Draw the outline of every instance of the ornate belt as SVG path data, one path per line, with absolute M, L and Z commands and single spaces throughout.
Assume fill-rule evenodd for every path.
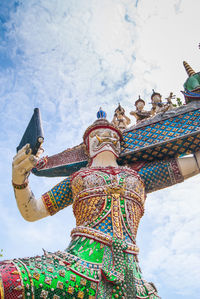
M 112 247 L 112 246 L 114 242 L 114 238 L 111 236 L 103 233 L 97 230 L 87 227 L 82 226 L 78 226 L 71 231 L 71 237 L 74 238 L 80 236 L 89 238 L 106 245 L 110 247 Z M 135 244 L 131 244 L 124 241 L 122 241 L 122 247 L 124 252 L 136 255 L 139 253 L 139 249 Z

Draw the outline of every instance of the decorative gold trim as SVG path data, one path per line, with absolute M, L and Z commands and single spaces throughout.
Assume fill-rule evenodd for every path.
M 25 288 L 22 275 L 20 269 L 17 264 L 17 262 L 16 264 L 13 260 L 12 264 L 13 263 L 17 270 L 17 274 L 19 275 L 21 283 L 22 289 L 22 295 L 23 297 L 21 298 L 25 299 Z
M 4 296 L 4 290 L 3 283 L 1 277 L 0 278 L 0 293 L 1 299 L 2 299 L 6 298 Z
M 58 209 L 53 193 L 50 191 L 42 195 L 42 200 L 46 209 L 51 216 L 55 214 L 56 212 L 57 214 Z
M 22 267 L 26 268 L 25 269 L 29 278 L 30 283 L 31 285 L 32 299 L 35 299 L 35 297 L 34 284 L 33 279 L 30 272 L 25 263 L 22 262 L 22 260 L 18 259 L 15 260 L 24 266 Z
M 80 236 L 87 237 L 101 243 L 106 245 L 107 246 L 112 247 L 113 240 L 112 236 L 105 234 L 104 233 L 99 231 L 92 228 L 82 226 L 78 226 L 71 231 L 71 235 L 72 239 L 76 237 L 76 236 Z M 123 250 L 123 251 L 128 253 L 135 254 L 135 255 L 139 253 L 139 249 L 135 244 L 131 244 L 124 241 L 124 245 L 126 249 Z
M 122 241 L 123 239 L 123 232 L 121 218 L 120 200 L 120 194 L 116 193 L 114 193 L 110 196 L 112 196 L 111 209 L 112 220 L 113 228 L 113 236 L 121 239 Z M 114 189 L 113 191 L 115 191 Z

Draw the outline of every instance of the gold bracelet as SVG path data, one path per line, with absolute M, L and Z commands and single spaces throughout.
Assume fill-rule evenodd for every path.
M 19 185 L 20 184 L 15 184 L 12 180 L 12 184 L 14 188 L 20 190 L 25 189 L 28 185 L 29 182 L 27 178 L 24 183 Z

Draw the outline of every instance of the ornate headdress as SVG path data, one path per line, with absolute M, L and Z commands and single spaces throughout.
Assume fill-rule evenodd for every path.
M 154 91 L 156 90 L 152 89 L 152 93 L 151 98 L 152 100 L 154 96 L 157 95 L 161 98 L 163 96 L 159 93 Z
M 145 105 L 145 102 L 140 96 L 139 94 L 138 100 L 135 101 L 135 105 L 136 107 L 138 103 L 141 102 Z
M 89 135 L 93 130 L 105 128 L 106 129 L 110 129 L 116 131 L 120 138 L 121 141 L 122 139 L 122 134 L 120 130 L 114 125 L 109 122 L 106 118 L 106 112 L 105 112 L 100 108 L 98 112 L 97 113 L 97 119 L 92 125 L 87 128 L 83 136 L 83 140 L 87 148 L 88 146 L 88 137 Z

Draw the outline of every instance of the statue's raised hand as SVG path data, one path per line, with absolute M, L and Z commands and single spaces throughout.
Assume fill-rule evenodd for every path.
M 18 184 L 23 184 L 27 178 L 29 174 L 31 169 L 37 164 L 39 154 L 37 154 L 37 156 L 32 155 L 32 151 L 29 144 L 26 144 L 23 148 L 19 150 L 17 154 L 14 156 L 12 166 L 12 179 L 13 183 Z
M 20 149 L 13 159 L 12 168 L 12 180 L 16 201 L 20 212 L 24 219 L 28 221 L 34 221 L 45 217 L 49 215 L 48 211 L 45 207 L 42 199 L 40 198 L 36 200 L 33 193 L 30 188 L 28 183 L 28 179 L 27 179 L 32 168 L 36 166 L 38 160 L 40 155 L 44 150 L 40 147 L 36 155 L 33 155 L 29 144 L 27 144 L 21 149 Z

